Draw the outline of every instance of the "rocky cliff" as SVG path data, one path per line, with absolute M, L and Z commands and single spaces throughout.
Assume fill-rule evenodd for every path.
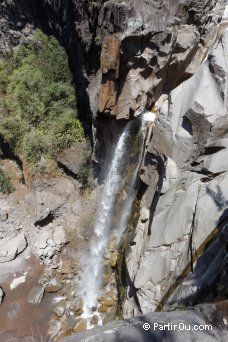
M 9 49 L 30 40 L 32 29 L 38 28 L 56 37 L 66 49 L 74 75 L 80 114 L 86 131 L 92 140 L 94 148 L 94 160 L 100 167 L 110 151 L 110 146 L 126 122 L 146 109 L 156 114 L 157 118 L 146 146 L 140 173 L 140 184 L 136 203 L 131 222 L 122 239 L 121 254 L 117 266 L 117 274 L 120 308 L 119 312 L 125 318 L 179 305 L 227 298 L 227 266 L 228 174 L 227 151 L 228 146 L 227 83 L 228 78 L 227 59 L 228 47 L 227 14 L 222 18 L 226 4 L 226 0 L 159 0 L 90 1 L 64 0 L 53 1 L 47 0 L 3 0 L 0 5 L 0 54 L 3 58 Z M 81 192 L 81 186 L 71 173 L 79 164 L 71 157 L 78 151 L 76 147 L 59 157 L 59 164 L 69 171 L 55 180 L 38 182 L 33 189 L 20 189 L 19 195 L 1 199 L 2 238 L 7 238 L 4 234 L 9 227 L 8 237 L 15 236 L 20 229 L 26 232 L 26 237 L 21 233 L 22 244 L 34 247 L 37 254 L 52 269 L 39 279 L 41 289 L 60 291 L 61 295 L 67 294 L 56 310 L 53 336 L 72 332 L 71 311 L 81 312 L 83 306 L 76 301 L 74 287 L 78 280 L 78 268 L 71 259 L 88 248 L 88 241 L 91 234 L 90 227 L 96 209 L 98 188 L 90 195 L 89 208 Z M 177 321 L 182 313 L 162 314 L 147 318 L 152 324 L 156 318 Z M 183 313 L 187 321 L 205 323 L 205 317 L 194 312 Z M 120 340 L 134 341 L 124 334 L 125 323 L 113 324 L 121 327 Z M 22 252 L 18 247 L 9 243 L 10 248 L 4 256 Z M 71 241 L 69 249 L 65 252 L 65 246 L 69 239 L 64 233 L 64 224 Z M 218 335 L 217 328 L 211 340 L 215 341 Z M 110 336 L 110 341 L 116 339 L 115 330 Z M 98 332 L 99 340 L 104 340 L 103 333 Z M 166 337 L 148 335 L 150 339 Z M 79 251 L 75 254 L 73 245 L 77 245 Z M 175 334 L 168 338 L 179 340 Z M 125 324 L 134 325 L 137 319 Z M 194 337 L 203 339 L 205 334 Z M 88 335 L 77 337 L 83 340 Z M 43 227 L 46 233 L 40 234 Z
M 141 172 L 141 180 L 145 187 L 141 201 L 141 212 L 135 232 L 130 237 L 130 245 L 126 250 L 127 294 L 123 306 L 124 315 L 128 316 L 136 312 L 147 312 L 152 309 L 161 309 L 165 303 L 173 304 L 194 302 L 206 288 L 208 289 L 216 278 L 219 287 L 219 280 L 223 274 L 221 284 L 223 291 L 219 291 L 219 298 L 225 298 L 227 286 L 224 282 L 226 278 L 227 238 L 227 205 L 228 201 L 227 186 L 228 182 L 226 157 L 227 153 L 226 135 L 227 131 L 227 79 L 226 52 L 227 30 L 217 39 L 210 50 L 204 63 L 200 66 L 192 77 L 177 87 L 166 96 L 162 96 L 157 105 L 157 119 Z M 221 26 L 226 24 L 225 18 Z
M 99 111 L 115 115 L 117 119 L 128 118 L 132 115 L 140 114 L 144 108 L 151 109 L 160 95 L 170 91 L 184 80 L 190 77 L 203 60 L 209 45 L 216 35 L 216 25 L 220 19 L 221 12 L 224 8 L 224 1 L 218 1 L 209 2 L 205 1 L 146 1 L 107 1 L 100 12 L 97 32 L 103 39 L 100 71 L 102 75 L 98 107 Z

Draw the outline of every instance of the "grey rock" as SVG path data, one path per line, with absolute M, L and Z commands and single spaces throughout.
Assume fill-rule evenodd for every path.
M 144 208 L 142 208 L 140 214 L 140 218 L 143 223 L 146 223 L 144 222 L 148 221 L 150 213 L 148 209 Z
M 53 293 L 57 292 L 60 288 L 61 290 L 61 284 L 56 280 L 58 279 L 54 278 L 52 279 L 48 282 L 46 282 L 45 289 L 46 292 Z
M 220 267 L 225 260 L 224 251 L 218 249 L 213 252 L 215 262 L 204 261 L 205 269 L 205 274 L 190 273 L 183 284 L 176 284 L 176 278 L 187 276 L 183 272 L 193 266 L 199 268 L 194 262 L 194 258 L 199 258 L 204 245 L 211 240 L 214 230 L 222 221 L 227 219 L 228 187 L 227 140 L 228 118 L 227 98 L 228 70 L 223 61 L 227 53 L 228 30 L 224 32 L 220 38 L 211 49 L 207 60 L 199 67 L 194 76 L 173 90 L 170 94 L 158 107 L 158 117 L 155 124 L 151 141 L 148 147 L 142 180 L 149 187 L 142 199 L 142 207 L 151 208 L 150 215 L 153 215 L 151 222 L 142 222 L 140 217 L 137 226 L 126 252 L 126 271 L 130 279 L 127 283 L 126 297 L 122 306 L 125 318 L 132 316 L 132 310 L 139 315 L 138 306 L 130 294 L 134 292 L 143 314 L 156 309 L 162 300 L 174 303 L 194 296 L 209 279 L 213 281 L 220 273 Z M 220 79 L 216 78 L 216 72 L 225 74 L 222 87 Z M 172 296 L 172 288 L 178 286 L 177 292 Z M 165 158 L 160 158 L 161 153 Z M 157 207 L 152 207 L 155 202 Z
M 41 226 L 50 224 L 55 217 L 60 213 L 61 213 L 65 206 L 66 206 L 70 196 L 75 192 L 75 184 L 70 178 L 62 177 L 57 180 L 59 181 L 52 180 L 52 182 L 48 183 L 41 184 L 37 184 L 38 189 L 36 197 L 36 221 L 35 219 L 36 224 Z
M 26 249 L 27 245 L 27 241 L 25 236 L 24 233 L 21 233 L 11 239 L 8 238 L 1 240 L 0 245 L 0 262 L 5 263 L 3 262 L 8 262 L 15 259 L 17 255 L 21 253 Z
M 56 245 L 59 246 L 63 245 L 69 242 L 69 238 L 68 240 L 65 230 L 62 226 L 57 226 L 54 231 L 53 236 L 53 240 Z
M 65 168 L 77 176 L 81 171 L 84 166 L 86 154 L 89 153 L 86 151 L 90 149 L 86 142 L 78 142 L 74 144 L 73 144 L 70 148 L 66 150 L 61 154 L 57 156 L 57 161 Z
M 59 317 L 63 316 L 64 313 L 66 309 L 66 300 L 62 300 L 53 308 L 53 312 L 56 313 L 57 316 Z
M 27 298 L 28 303 L 35 304 L 40 304 L 41 301 L 43 297 L 44 293 L 44 289 L 41 287 L 33 287 L 30 291 Z
M 43 253 L 44 257 L 52 258 L 54 256 L 56 252 L 55 248 L 54 248 L 50 246 L 49 246 L 46 248 L 45 249 Z
M 219 342 L 225 342 L 228 338 L 228 333 L 223 321 L 223 315 L 216 305 L 203 305 L 184 311 L 160 312 L 152 313 L 123 321 L 114 321 L 102 327 L 97 328 L 61 339 L 64 342 L 72 342 L 77 340 L 77 342 L 114 342 L 118 341 L 125 342 L 134 342 L 138 341 L 149 342 L 171 341 L 180 342 L 187 341 L 191 342 L 196 341 Z M 148 330 L 143 329 L 144 325 Z

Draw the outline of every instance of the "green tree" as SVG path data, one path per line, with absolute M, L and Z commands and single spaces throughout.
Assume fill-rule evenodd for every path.
M 68 63 L 67 55 L 64 49 L 54 37 L 46 35 L 39 30 L 35 30 L 30 43 L 26 45 L 21 45 L 14 50 L 5 60 L 0 62 L 0 133 L 16 153 L 20 154 L 29 162 L 37 165 L 42 158 L 54 159 L 56 154 L 76 141 L 80 141 L 84 139 L 84 134 L 82 126 L 77 116 L 76 107 L 76 97 L 71 74 Z

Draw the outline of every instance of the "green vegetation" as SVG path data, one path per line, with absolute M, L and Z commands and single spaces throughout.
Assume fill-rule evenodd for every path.
M 79 165 L 79 169 L 77 177 L 79 181 L 83 184 L 84 188 L 92 189 L 94 185 L 93 178 L 93 172 L 92 153 L 91 148 L 89 144 L 90 143 L 87 143 L 84 149 L 83 154 L 84 158 L 82 163 Z
M 4 172 L 0 167 L 0 192 L 4 194 L 8 194 L 14 191 L 13 185 L 12 185 L 10 177 L 4 173 Z
M 48 161 L 52 161 L 57 153 L 70 146 L 73 142 L 84 140 L 84 136 L 83 129 L 80 122 L 77 118 L 76 105 L 76 96 L 68 63 L 68 59 L 65 51 L 54 37 L 48 37 L 39 30 L 35 30 L 32 37 L 31 42 L 27 45 L 22 45 L 15 49 L 5 60 L 0 62 L 0 133 L 11 147 L 14 152 L 21 155 L 27 162 L 34 166 L 47 165 Z

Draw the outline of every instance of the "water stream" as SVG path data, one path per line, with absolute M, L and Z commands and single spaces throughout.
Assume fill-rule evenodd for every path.
M 119 243 L 122 234 L 128 223 L 130 216 L 132 204 L 135 198 L 137 190 L 137 178 L 144 150 L 144 145 L 148 123 L 152 123 L 155 119 L 155 115 L 150 112 L 145 112 L 140 118 L 129 121 L 126 125 L 118 140 L 105 182 L 94 228 L 94 235 L 91 241 L 90 253 L 86 261 L 81 280 L 81 288 L 84 305 L 84 318 L 91 316 L 91 309 L 97 306 L 97 299 L 102 286 L 103 262 L 103 256 L 113 234 Z

